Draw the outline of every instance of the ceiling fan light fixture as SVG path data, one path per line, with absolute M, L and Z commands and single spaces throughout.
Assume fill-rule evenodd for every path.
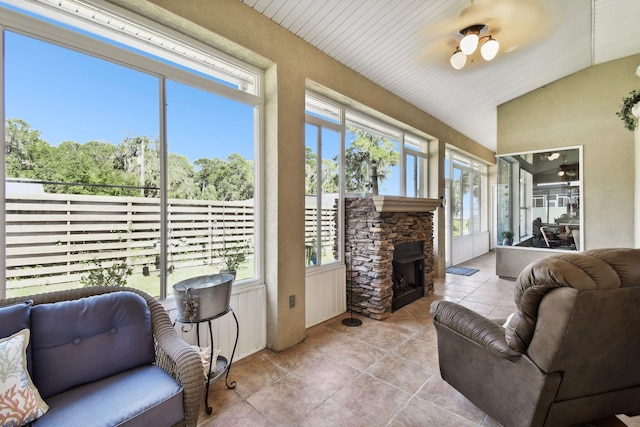
M 462 52 L 466 55 L 471 55 L 477 49 L 478 45 L 480 32 L 485 28 L 485 24 L 477 24 L 460 30 L 460 33 L 464 36 L 460 42 L 460 48 Z
M 460 47 L 463 53 L 467 55 L 471 55 L 477 49 L 479 39 L 477 34 L 466 34 L 460 42 Z
M 453 55 L 451 56 L 450 60 L 451 66 L 457 70 L 458 70 L 462 69 L 465 65 L 466 64 L 467 56 L 459 49 L 461 48 L 457 48 Z
M 498 52 L 499 48 L 499 42 L 490 35 L 482 38 L 487 38 L 484 42 L 481 47 L 481 54 L 483 58 L 487 61 L 494 59 Z

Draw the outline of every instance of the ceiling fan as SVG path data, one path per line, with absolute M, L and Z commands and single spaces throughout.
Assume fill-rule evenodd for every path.
M 555 24 L 555 20 L 549 16 L 547 4 L 553 0 L 471 0 L 469 5 L 455 15 L 432 26 L 426 31 L 429 42 L 428 55 L 436 55 L 444 60 L 446 58 L 452 67 L 459 70 L 467 66 L 489 61 L 498 56 L 520 49 L 537 41 L 548 35 Z

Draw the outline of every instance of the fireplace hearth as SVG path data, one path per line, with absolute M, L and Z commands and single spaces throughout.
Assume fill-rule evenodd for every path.
M 379 320 L 389 317 L 392 312 L 417 299 L 433 293 L 433 259 L 434 255 L 433 240 L 433 212 L 440 204 L 440 200 L 382 196 L 359 198 L 347 198 L 345 205 L 346 233 L 345 238 L 345 259 L 347 267 L 347 302 L 354 312 Z

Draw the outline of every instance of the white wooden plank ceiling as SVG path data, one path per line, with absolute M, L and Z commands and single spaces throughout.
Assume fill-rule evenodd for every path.
M 498 56 L 491 62 L 477 61 L 458 71 L 449 66 L 449 58 L 456 48 L 459 37 L 460 13 L 472 3 L 467 0 L 239 0 L 337 60 L 492 150 L 496 148 L 497 106 L 503 103 L 589 66 L 640 53 L 640 0 L 476 0 L 473 5 L 481 7 L 487 18 L 490 33 L 493 28 L 501 44 Z M 503 52 L 515 42 L 520 46 L 510 53 Z

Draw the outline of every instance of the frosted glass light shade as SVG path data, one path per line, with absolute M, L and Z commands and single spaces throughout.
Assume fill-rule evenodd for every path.
M 451 56 L 450 60 L 451 66 L 457 70 L 458 70 L 462 69 L 465 65 L 466 63 L 467 57 L 462 51 L 458 50 Z
M 460 48 L 462 52 L 466 55 L 470 55 L 477 49 L 479 39 L 478 34 L 474 33 L 467 33 L 460 42 Z
M 481 55 L 486 61 L 490 61 L 495 58 L 498 52 L 499 48 L 499 42 L 490 36 L 488 40 L 485 41 L 481 47 Z

